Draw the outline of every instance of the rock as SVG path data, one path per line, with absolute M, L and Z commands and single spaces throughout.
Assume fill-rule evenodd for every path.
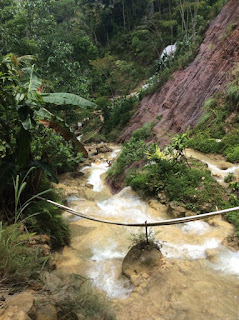
M 16 307 L 20 310 L 24 312 L 25 314 L 31 318 L 34 318 L 35 312 L 36 312 L 35 299 L 33 295 L 29 292 L 24 292 L 13 296 L 7 303 L 7 309 L 14 307 Z
M 86 182 L 85 187 L 88 188 L 92 190 L 94 187 L 92 184 L 88 183 L 87 184 Z
M 204 252 L 206 253 L 206 257 L 209 261 L 214 263 L 218 262 L 218 251 L 215 249 L 208 249 Z
M 31 320 L 31 319 L 24 311 L 20 309 L 16 306 L 10 306 L 6 309 L 4 309 L 0 310 L 0 320 Z
M 112 152 L 113 150 L 105 144 L 103 144 L 96 147 L 96 151 L 97 153 L 95 154 L 103 153 Z
M 36 317 L 35 319 L 38 320 L 57 320 L 57 311 L 55 306 L 53 305 L 48 303 L 48 304 L 41 305 L 37 310 Z
M 164 192 L 160 192 L 159 194 L 158 192 L 158 197 L 160 202 L 163 204 L 167 203 L 167 198 Z
M 173 201 L 168 204 L 167 213 L 174 217 L 174 218 L 178 218 L 185 217 L 187 212 L 187 208 L 186 210 L 183 206 L 177 205 L 179 204 L 175 201 Z
M 146 273 L 143 273 L 142 276 L 142 278 L 146 279 L 150 276 Z
M 156 244 L 151 245 L 147 245 L 146 242 L 141 242 L 130 249 L 123 261 L 122 266 L 122 273 L 134 281 L 138 284 L 140 282 L 138 277 L 132 277 L 141 273 L 146 275 L 151 272 L 153 268 L 161 266 L 163 257 L 161 252 Z
M 71 173 L 71 177 L 74 179 L 80 178 L 80 177 L 84 176 L 84 172 L 76 171 L 78 172 L 73 172 Z

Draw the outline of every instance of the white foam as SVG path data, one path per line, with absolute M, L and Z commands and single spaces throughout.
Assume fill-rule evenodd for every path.
M 207 164 L 209 169 L 215 177 L 218 182 L 223 182 L 224 178 L 230 173 L 234 173 L 239 169 L 239 165 L 236 165 L 224 170 L 217 167 L 216 165 L 212 164 L 211 163 L 204 160 L 202 160 L 202 162 Z
M 91 172 L 90 176 L 88 180 L 88 183 L 93 185 L 93 191 L 98 192 L 102 191 L 104 187 L 104 185 L 101 179 L 101 175 L 106 172 L 109 168 L 107 164 L 107 163 L 94 164 L 94 162 L 91 167 Z
M 185 223 L 183 227 L 181 228 L 184 233 L 191 233 L 198 234 L 200 235 L 205 233 L 211 230 L 209 224 L 203 221 L 197 220 L 198 221 L 194 221 L 186 223 Z
M 82 133 L 81 135 L 77 136 L 77 140 L 80 142 L 83 135 Z
M 118 149 L 114 149 L 111 155 L 111 158 L 114 159 L 116 158 L 121 151 L 121 149 L 117 148 Z
M 117 244 L 115 241 L 111 241 L 108 247 L 101 248 L 94 247 L 92 251 L 93 253 L 92 258 L 90 258 L 94 261 L 103 261 L 111 259 L 115 259 L 124 258 L 125 254 L 125 252 L 121 251 L 117 251 Z
M 184 244 L 186 243 L 180 244 L 174 244 L 165 242 L 162 245 L 161 251 L 164 256 L 168 258 L 179 259 L 195 259 L 206 258 L 206 253 L 204 252 L 208 249 L 212 249 L 216 248 L 220 245 L 220 241 L 217 239 L 214 238 L 206 240 L 204 244 L 200 245 Z
M 97 202 L 98 207 L 101 209 L 101 215 L 108 217 L 116 217 L 121 219 L 122 221 L 129 222 L 129 221 L 143 223 L 147 220 L 148 221 L 152 220 L 150 216 L 146 213 L 147 208 L 147 204 L 138 197 L 133 193 L 131 187 L 125 187 L 122 191 L 108 199 L 103 201 Z
M 130 285 L 129 281 L 121 276 L 121 266 L 123 257 L 126 255 L 126 252 L 120 251 L 118 250 L 117 245 L 113 240 L 107 247 L 101 248 L 93 247 L 93 255 L 91 260 L 96 262 L 90 269 L 88 275 L 92 280 L 95 286 L 102 290 L 106 292 L 108 297 L 115 298 L 124 298 L 128 296 L 131 292 L 133 288 Z
M 231 251 L 224 247 L 221 247 L 221 249 L 219 252 L 219 261 L 216 263 L 212 264 L 212 265 L 215 270 L 219 270 L 224 272 L 227 273 L 237 275 L 239 276 L 239 251 L 235 252 Z
M 76 195 L 72 195 L 68 197 L 67 200 L 67 205 L 70 206 L 72 202 L 82 200 L 81 198 L 80 198 Z

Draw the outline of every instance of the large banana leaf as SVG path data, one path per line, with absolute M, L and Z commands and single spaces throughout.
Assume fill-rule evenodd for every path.
M 81 108 L 91 107 L 95 107 L 96 105 L 90 101 L 87 100 L 77 95 L 69 93 L 42 93 L 41 95 L 44 101 L 44 102 L 53 104 L 58 105 L 72 105 L 77 106 Z
M 57 133 L 60 135 L 67 141 L 71 140 L 75 147 L 77 151 L 82 153 L 85 158 L 88 158 L 88 153 L 81 142 L 76 138 L 75 134 L 71 131 L 69 127 L 64 121 L 64 120 L 57 116 L 50 113 L 47 109 L 43 108 L 41 108 L 37 113 L 41 120 L 40 121 L 44 126 L 52 129 Z
M 38 76 L 34 69 L 34 65 L 30 67 L 21 68 L 21 81 L 24 87 L 28 89 L 28 92 L 37 91 L 37 89 L 41 86 L 42 82 L 42 81 Z

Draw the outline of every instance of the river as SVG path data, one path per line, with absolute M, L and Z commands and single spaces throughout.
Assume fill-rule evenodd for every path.
M 113 304 L 116 315 L 119 320 L 153 319 L 157 320 L 170 319 L 188 319 L 192 320 L 207 319 L 235 320 L 239 318 L 239 251 L 233 251 L 223 245 L 223 241 L 232 231 L 232 226 L 220 217 L 216 217 L 206 221 L 198 221 L 187 223 L 183 225 L 158 227 L 153 229 L 155 239 L 162 247 L 161 251 L 164 257 L 163 267 L 154 269 L 148 274 L 139 274 L 133 283 L 121 274 L 122 262 L 131 245 L 130 237 L 135 233 L 139 232 L 138 228 L 133 228 L 102 224 L 65 214 L 69 221 L 72 233 L 71 247 L 66 247 L 58 257 L 57 266 L 57 272 L 66 273 L 78 273 L 92 279 L 93 285 L 105 292 Z M 112 153 L 107 154 L 92 164 L 81 169 L 85 176 L 74 179 L 67 175 L 61 177 L 59 187 L 66 191 L 68 205 L 82 213 L 98 217 L 117 221 L 138 222 L 151 221 L 170 218 L 167 213 L 167 208 L 155 200 L 143 201 L 128 186 L 113 196 L 104 181 L 108 166 L 105 159 L 114 159 L 121 150 L 115 146 Z M 216 159 L 212 165 L 217 166 Z

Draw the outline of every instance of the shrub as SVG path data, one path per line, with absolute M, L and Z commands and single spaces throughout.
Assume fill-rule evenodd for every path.
M 24 214 L 24 218 L 27 218 L 25 222 L 26 226 L 31 232 L 35 232 L 41 234 L 46 234 L 50 236 L 52 244 L 52 248 L 56 249 L 65 245 L 68 245 L 70 241 L 70 232 L 69 227 L 62 217 L 62 211 L 58 208 L 51 204 L 43 200 L 38 200 L 30 205 Z M 55 189 L 51 189 L 51 184 L 48 179 L 44 176 L 42 176 L 38 190 L 40 192 L 44 190 L 50 189 L 50 191 L 47 194 L 46 198 L 53 201 L 60 202 L 59 197 Z
M 153 228 L 148 228 L 148 242 L 147 244 L 146 232 L 145 228 L 141 228 L 138 232 L 131 232 L 130 235 L 130 240 L 131 244 L 130 247 L 136 246 L 139 245 L 139 246 L 141 245 L 143 246 L 148 244 L 149 245 L 154 247 L 156 242 L 155 234 Z M 159 233 L 158 231 L 157 233 Z
M 227 160 L 233 163 L 235 163 L 239 162 L 239 145 L 231 148 L 228 148 L 226 151 L 226 156 Z
M 230 111 L 235 111 L 239 106 L 239 86 L 235 84 L 233 84 L 229 86 L 227 93 L 227 98 L 231 103 L 230 105 L 229 103 L 230 109 Z
M 155 124 L 154 122 L 149 122 L 145 124 L 140 128 L 136 130 L 132 133 L 132 138 L 133 138 L 137 140 L 145 140 L 149 138 L 151 134 L 152 129 Z
M 189 144 L 190 147 L 196 150 L 198 150 L 204 153 L 219 153 L 223 151 L 224 147 L 224 142 L 219 142 L 215 139 L 210 138 L 205 134 L 202 133 L 194 136 L 190 139 Z
M 233 181 L 234 179 L 235 181 L 235 175 L 233 173 L 229 173 L 224 179 L 224 182 L 229 183 Z
M 129 98 L 123 98 L 116 100 L 112 106 L 110 111 L 108 111 L 108 116 L 105 120 L 104 126 L 103 133 L 106 137 L 114 130 L 118 128 L 119 132 L 123 129 L 130 119 L 134 109 L 138 106 L 138 98 L 136 97 L 131 97 Z
M 144 160 L 146 160 L 146 156 L 145 153 L 147 148 L 145 142 L 141 140 L 137 140 L 134 138 L 130 138 L 132 139 L 128 142 L 124 144 L 123 149 L 116 161 L 114 162 L 112 166 L 108 172 L 108 177 L 111 178 L 115 179 L 118 175 L 122 174 L 127 167 L 134 162 Z
M 196 212 L 204 212 L 205 202 L 212 209 L 221 203 L 222 189 L 214 180 L 211 176 L 210 172 L 206 170 L 199 162 L 191 161 L 190 167 L 182 162 L 171 161 L 163 159 L 165 160 L 160 160 L 153 164 L 148 165 L 140 172 L 131 174 L 127 180 L 128 184 L 136 191 L 147 196 L 151 195 L 156 196 L 159 191 L 164 191 L 169 201 L 177 201 L 186 207 Z
M 32 152 L 35 160 L 47 160 L 50 164 L 53 169 L 59 173 L 63 173 L 69 171 L 73 171 L 78 164 L 82 157 L 80 153 L 75 152 L 73 147 L 71 143 L 66 141 L 60 136 L 55 133 L 52 129 L 45 128 L 41 126 L 36 130 L 32 144 Z
M 226 215 L 227 220 L 234 225 L 236 233 L 236 234 L 239 238 L 239 213 L 238 211 L 236 212 L 232 212 Z M 239 205 L 239 201 L 238 200 L 237 205 Z
M 46 261 L 46 257 L 43 258 L 39 257 L 37 249 L 28 248 L 27 245 L 28 241 L 32 234 L 24 232 L 20 230 L 20 224 L 14 224 L 7 227 L 3 227 L 2 223 L 0 223 L 0 278 L 1 278 L 0 282 L 14 283 L 16 285 L 22 285 L 26 284 L 36 272 L 44 265 Z

